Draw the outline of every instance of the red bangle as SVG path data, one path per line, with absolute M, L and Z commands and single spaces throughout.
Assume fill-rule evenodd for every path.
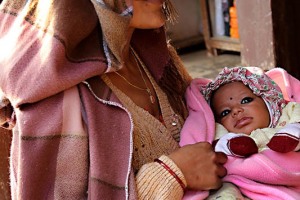
M 180 185 L 181 186 L 184 191 L 186 187 L 182 180 L 178 177 L 176 173 L 166 164 L 162 161 L 158 159 L 153 160 L 158 163 L 166 169 L 176 180 Z

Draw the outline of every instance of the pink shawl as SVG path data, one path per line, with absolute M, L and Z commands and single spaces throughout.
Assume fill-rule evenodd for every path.
M 266 150 L 262 152 L 245 159 L 243 158 L 229 157 L 228 161 L 225 166 L 227 169 L 228 173 L 226 177 L 224 177 L 224 181 L 233 183 L 238 186 L 241 192 L 248 197 L 252 199 L 275 200 L 286 199 L 293 200 L 300 199 L 300 152 L 293 152 L 285 154 L 276 153 L 271 150 Z M 199 92 L 198 85 L 205 84 L 210 80 L 204 79 L 195 79 L 192 83 L 186 94 L 187 103 L 191 112 L 183 128 L 180 143 L 181 146 L 197 142 L 204 141 L 212 142 L 214 138 L 214 126 L 212 113 L 206 102 Z M 300 98 L 300 82 L 291 76 L 285 71 L 283 69 L 275 68 L 266 73 L 277 82 L 284 92 L 284 96 L 286 100 L 293 100 L 299 102 Z M 208 195 L 208 191 L 188 191 L 185 195 L 184 199 L 205 199 Z
M 11 193 L 13 199 L 108 199 L 136 199 L 134 174 L 131 169 L 132 149 L 132 120 L 130 115 L 117 98 L 105 84 L 101 83 L 100 75 L 106 71 L 108 66 L 107 60 L 102 46 L 102 38 L 99 21 L 94 5 L 88 0 L 40 0 L 5 0 L 0 5 L 0 89 L 9 100 L 15 109 L 17 121 L 13 133 L 10 162 Z M 156 66 L 149 69 L 157 80 L 161 77 L 165 66 L 171 63 L 170 57 L 163 28 L 156 30 L 135 30 L 133 45 L 147 66 Z M 84 83 L 86 80 L 98 84 L 97 99 Z M 114 29 L 110 36 L 114 33 L 122 34 L 119 29 Z M 160 54 L 156 55 L 159 48 Z

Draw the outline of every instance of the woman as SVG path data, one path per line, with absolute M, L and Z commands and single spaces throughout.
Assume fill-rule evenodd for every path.
M 11 105 L 14 109 L 13 119 L 4 120 L 4 124 L 11 128 L 15 122 L 11 154 L 11 183 L 13 199 L 80 199 L 84 198 L 95 199 L 181 199 L 185 188 L 207 190 L 221 187 L 221 178 L 227 173 L 222 165 L 227 161 L 224 154 L 214 153 L 208 143 L 200 143 L 180 148 L 178 144 L 180 130 L 187 113 L 182 96 L 191 79 L 184 69 L 174 49 L 166 43 L 164 28 L 165 18 L 161 7 L 168 8 L 162 0 L 104 1 L 99 0 L 55 1 L 15 1 L 6 0 L 1 6 L 1 21 L 0 44 L 6 44 L 6 50 L 1 52 L 1 90 L 10 103 L 3 110 Z M 171 13 L 166 8 L 165 13 Z

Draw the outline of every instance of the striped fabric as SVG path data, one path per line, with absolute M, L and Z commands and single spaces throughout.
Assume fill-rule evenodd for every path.
M 108 87 L 101 82 L 99 75 L 111 70 L 108 66 L 109 61 L 114 69 L 122 68 L 119 56 L 121 49 L 117 49 L 112 42 L 119 35 L 125 40 L 124 36 L 127 30 L 128 16 L 122 12 L 116 14 L 102 5 L 100 1 L 78 0 L 74 1 L 64 0 L 4 0 L 0 7 L 0 90 L 13 106 L 17 120 L 13 132 L 13 138 L 11 150 L 11 186 L 13 199 L 102 199 L 136 199 L 134 175 L 131 170 L 132 132 L 132 121 L 130 115 L 123 107 L 115 95 L 110 93 Z M 165 66 L 171 64 L 164 31 L 162 28 L 158 30 L 135 31 L 132 43 L 147 66 L 154 66 L 148 69 L 157 80 L 161 77 Z M 115 27 L 108 21 L 102 23 L 103 15 L 107 17 L 116 16 L 113 20 L 120 21 Z M 107 54 L 104 50 L 104 39 L 110 49 L 111 60 L 107 60 Z M 104 37 L 100 32 L 104 31 L 109 37 L 116 33 L 112 38 Z M 89 87 L 93 88 L 99 99 L 92 94 Z M 119 44 L 126 41 L 116 40 Z M 161 53 L 157 54 L 156 49 L 160 49 Z M 119 1 L 104 1 L 110 3 Z

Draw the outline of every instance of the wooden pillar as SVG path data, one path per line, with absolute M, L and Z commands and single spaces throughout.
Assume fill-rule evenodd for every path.
M 257 66 L 267 70 L 276 67 L 280 67 L 285 69 L 296 78 L 300 80 L 300 58 L 299 54 L 300 48 L 300 0 L 294 0 L 285 1 L 279 0 L 266 0 L 262 1 L 260 0 L 242 1 L 236 0 L 239 24 L 239 29 L 241 44 L 241 54 L 242 64 L 248 66 Z
M 274 34 L 274 45 L 275 53 L 276 57 L 275 58 L 277 65 L 287 70 L 291 74 L 295 77 L 300 80 L 300 54 L 299 56 L 300 48 L 300 11 L 299 13 L 300 5 L 300 0 L 291 0 L 287 1 L 277 0 L 272 0 L 271 2 L 272 15 Z
M 256 66 L 266 70 L 276 67 L 275 58 L 273 38 L 273 28 L 272 23 L 271 0 L 259 0 L 243 1 L 237 0 L 236 4 L 238 16 L 239 32 L 241 44 L 241 55 L 242 65 L 247 66 Z
M 10 200 L 11 198 L 10 192 L 9 177 L 9 155 L 11 143 L 12 136 L 11 131 L 6 130 L 2 128 L 0 128 L 0 199 L 3 200 Z
M 210 15 L 211 16 L 210 12 L 212 8 L 210 8 L 209 0 L 200 0 L 201 15 L 203 30 L 204 39 L 207 51 L 208 51 L 208 55 L 213 56 L 219 55 L 218 54 L 218 50 L 224 50 L 235 51 L 240 52 L 240 42 L 238 39 L 225 36 L 214 36 L 212 32 L 212 23 Z
M 217 55 L 217 49 L 213 48 L 210 44 L 210 39 L 212 36 L 212 29 L 210 20 L 209 7 L 207 0 L 200 0 L 201 16 L 202 20 L 203 34 L 206 48 L 209 56 L 216 55 Z

